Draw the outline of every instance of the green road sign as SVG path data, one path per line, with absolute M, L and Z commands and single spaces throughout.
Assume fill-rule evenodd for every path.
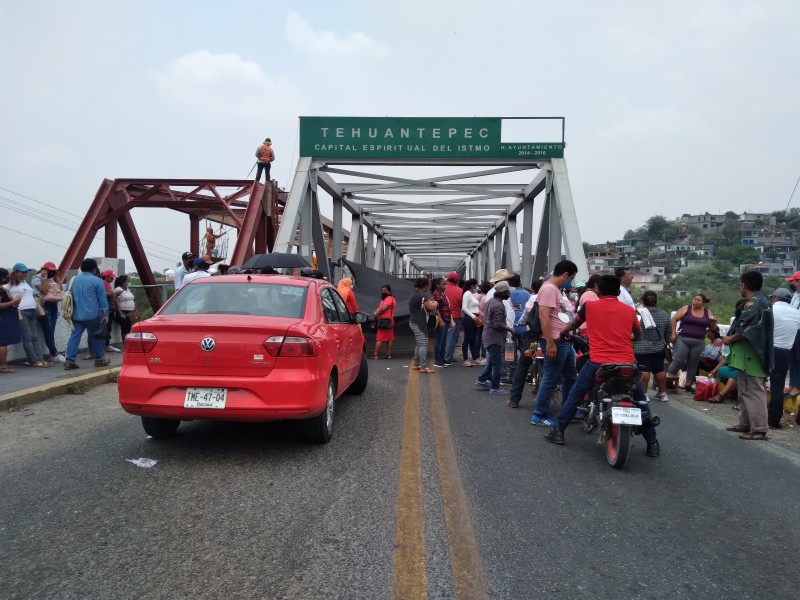
M 452 159 L 543 159 L 563 157 L 564 143 L 501 143 L 501 118 L 470 118 L 448 117 L 443 118 L 367 117 L 300 117 L 300 155 L 319 158 L 358 159 Z

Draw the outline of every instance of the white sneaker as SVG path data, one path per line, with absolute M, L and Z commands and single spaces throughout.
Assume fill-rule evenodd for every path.
M 106 352 L 117 353 L 121 353 L 121 350 L 115 347 L 111 346 L 107 346 L 106 348 Z
M 66 360 L 63 354 L 58 354 L 53 358 L 54 362 L 60 363 L 64 363 L 67 361 Z
M 660 391 L 655 394 L 654 399 L 659 401 L 666 402 L 668 401 L 668 396 L 667 398 L 666 392 L 662 392 Z

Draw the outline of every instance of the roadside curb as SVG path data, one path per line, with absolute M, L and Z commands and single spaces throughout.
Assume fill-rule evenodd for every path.
M 54 382 L 26 389 L 0 396 L 0 411 L 7 411 L 11 409 L 43 401 L 55 396 L 71 394 L 82 394 L 92 387 L 114 382 L 122 367 L 116 367 L 87 374 L 68 378 Z

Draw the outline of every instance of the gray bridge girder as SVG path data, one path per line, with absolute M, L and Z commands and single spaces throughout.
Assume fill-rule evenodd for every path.
M 353 170 L 349 165 L 365 165 L 387 167 L 424 166 L 419 161 L 316 160 L 312 157 L 300 157 L 275 244 L 275 251 L 290 251 L 299 227 L 300 253 L 310 259 L 312 252 L 316 253 L 321 270 L 327 271 L 328 258 L 335 262 L 344 256 L 342 234 L 345 210 L 351 214 L 352 224 L 346 255 L 347 259 L 378 269 L 402 271 L 412 275 L 447 265 L 447 272 L 467 265 L 467 275 L 481 280 L 490 278 L 500 267 L 521 274 L 524 285 L 550 272 L 563 253 L 579 266 L 578 279 L 587 279 L 586 263 L 564 159 L 501 162 L 492 160 L 489 165 L 472 160 L 430 161 L 425 166 L 483 166 L 479 169 L 428 178 L 413 178 Z M 319 204 L 318 187 L 332 198 L 333 214 L 332 254 L 327 255 Z M 508 177 L 512 174 L 536 170 L 529 180 L 512 183 L 505 181 L 464 183 L 464 179 Z M 365 183 L 337 181 L 334 176 L 365 179 Z M 537 203 L 542 206 L 539 223 L 536 228 L 534 211 Z

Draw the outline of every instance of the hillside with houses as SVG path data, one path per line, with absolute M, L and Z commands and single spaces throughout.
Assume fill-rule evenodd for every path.
M 658 291 L 664 305 L 681 305 L 686 297 L 701 291 L 732 304 L 738 296 L 734 288 L 739 273 L 756 269 L 766 277 L 765 287 L 779 285 L 797 270 L 800 229 L 800 209 L 794 209 L 764 213 L 685 214 L 673 220 L 660 215 L 651 217 L 641 228 L 627 231 L 622 239 L 598 244 L 584 243 L 589 273 L 612 273 L 616 268 L 624 266 L 634 272 L 633 286 L 640 290 Z

